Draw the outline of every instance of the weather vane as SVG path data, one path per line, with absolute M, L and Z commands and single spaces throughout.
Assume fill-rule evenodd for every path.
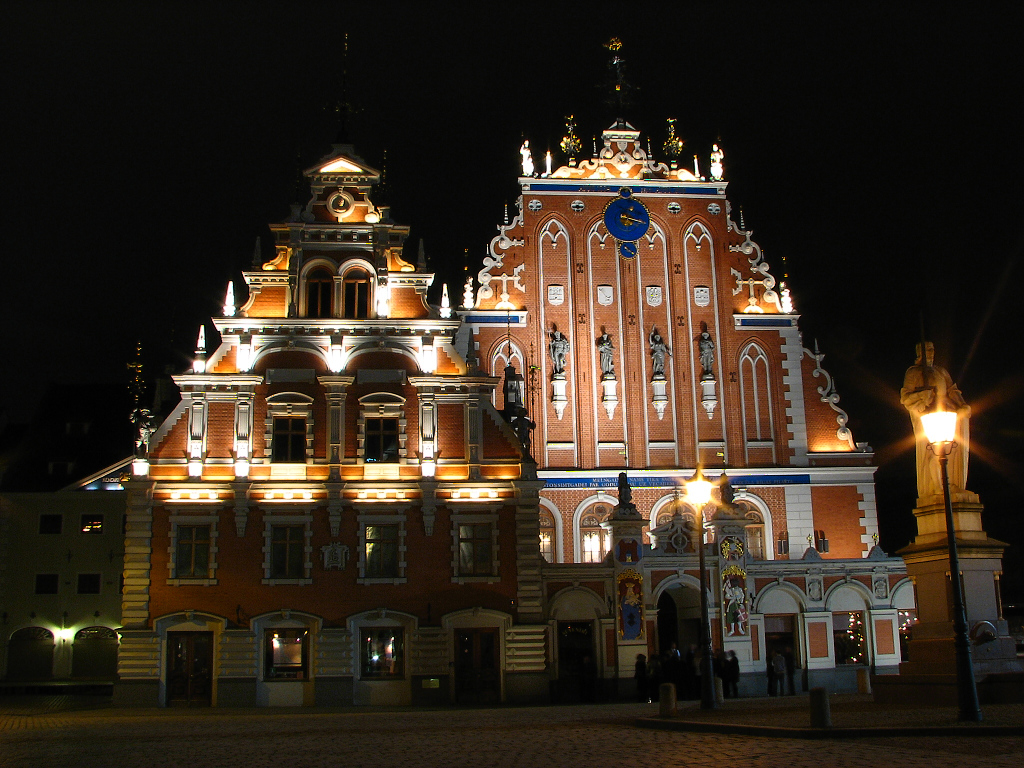
M 618 54 L 622 47 L 621 41 L 614 37 L 603 46 L 613 54 L 608 68 L 612 71 L 612 103 L 617 109 L 619 113 L 618 117 L 622 121 L 624 108 L 628 102 L 628 93 L 633 89 L 626 79 L 624 70 L 625 61 Z
M 675 129 L 676 119 L 667 119 L 668 127 L 668 135 L 663 147 L 666 154 L 671 158 L 672 166 L 674 168 L 677 160 L 683 149 L 685 142 L 676 136 Z

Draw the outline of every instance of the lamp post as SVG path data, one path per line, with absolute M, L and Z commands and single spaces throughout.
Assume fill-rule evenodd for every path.
M 701 469 L 698 465 L 694 478 L 686 481 L 687 497 L 697 510 L 698 516 L 698 536 L 697 547 L 699 555 L 701 626 L 700 638 L 702 650 L 701 669 L 701 709 L 717 709 L 717 700 L 715 692 L 712 654 L 713 655 L 708 597 L 708 583 L 705 556 L 704 533 L 704 510 L 711 498 L 712 484 L 703 478 Z
M 953 612 L 956 673 L 959 710 L 959 720 L 979 722 L 983 719 L 979 704 L 976 687 L 963 593 L 963 586 L 956 540 L 947 469 L 948 458 L 955 444 L 955 433 L 957 416 L 955 412 L 935 411 L 921 416 L 921 422 L 930 448 L 937 458 L 940 466 L 943 491 L 951 586 L 953 593 Z

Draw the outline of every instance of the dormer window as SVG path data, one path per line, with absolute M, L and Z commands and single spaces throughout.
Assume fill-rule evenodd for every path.
M 371 292 L 371 278 L 368 272 L 360 268 L 355 268 L 346 272 L 343 278 L 343 307 L 342 316 L 346 319 L 365 319 L 369 317 Z
M 332 273 L 324 268 L 316 268 L 309 273 L 306 280 L 306 315 L 310 318 L 329 318 L 333 316 L 333 301 L 334 281 Z

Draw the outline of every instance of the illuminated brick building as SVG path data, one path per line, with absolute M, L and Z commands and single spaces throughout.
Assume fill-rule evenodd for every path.
M 407 232 L 369 199 L 378 175 L 343 145 L 306 173 L 313 196 L 272 230 L 275 249 L 245 273 L 249 299 L 237 310 L 231 288 L 216 326 L 222 341 L 208 352 L 201 334 L 192 371 L 176 377 L 183 400 L 162 425 L 144 426 L 128 494 L 118 700 L 125 703 L 246 705 L 520 701 L 587 696 L 596 675 L 608 695 L 631 688 L 635 657 L 696 641 L 699 594 L 694 519 L 681 486 L 700 463 L 712 479 L 727 467 L 736 499 L 708 512 L 715 646 L 737 652 L 747 692 L 762 692 L 767 653 L 790 646 L 804 683 L 851 687 L 856 667 L 895 668 L 900 659 L 898 610 L 914 605 L 903 564 L 873 547 L 877 532 L 871 451 L 853 441 L 821 355 L 804 347 L 793 308 L 749 234 L 732 221 L 717 146 L 708 179 L 650 157 L 637 131 L 621 121 L 604 133 L 599 155 L 584 161 L 570 132 L 566 165 L 535 174 L 525 145 L 520 214 L 499 229 L 474 289 L 430 307 L 425 296 L 434 276 L 401 258 Z M 638 516 L 620 502 L 619 472 L 625 472 Z
M 491 402 L 497 380 L 469 369 L 452 344 L 461 321 L 448 309 L 427 306 L 426 292 L 434 277 L 400 258 L 408 229 L 397 225 L 368 196 L 380 176 L 341 145 L 307 174 L 313 194 L 304 209 L 297 205 L 290 220 L 272 227 L 275 256 L 245 273 L 249 300 L 236 311 L 230 289 L 222 317 L 213 319 L 223 341 L 207 355 L 202 335 L 192 371 L 176 378 L 183 400 L 140 449 L 129 491 L 118 697 L 121 701 L 153 704 L 210 703 L 222 705 L 357 704 L 535 699 L 547 693 L 537 509 L 538 483 L 532 463 L 523 463 L 517 436 Z
M 914 603 L 903 562 L 876 549 L 877 527 L 871 450 L 854 441 L 822 355 L 804 343 L 788 291 L 775 280 L 758 246 L 730 214 L 721 150 L 715 145 L 706 177 L 673 160 L 681 145 L 671 132 L 662 161 L 650 155 L 650 141 L 621 119 L 595 143 L 594 157 L 582 157 L 571 121 L 563 145 L 565 165 L 553 168 L 550 153 L 537 172 L 526 144 L 518 217 L 500 227 L 479 274 L 474 308 L 463 310 L 482 369 L 498 376 L 509 360 L 528 374 L 526 399 L 536 426 L 532 448 L 545 486 L 539 497 L 546 609 L 554 645 L 552 676 L 565 679 L 586 652 L 598 654 L 602 677 L 630 678 L 637 652 L 652 653 L 698 641 L 699 575 L 693 542 L 695 511 L 684 499 L 683 483 L 701 464 L 711 480 L 726 470 L 735 491 L 735 505 L 710 523 L 714 647 L 737 652 L 747 690 L 763 692 L 767 653 L 790 647 L 805 683 L 851 687 L 857 665 L 893 671 L 900 658 L 898 629 Z M 609 554 L 618 540 L 611 519 L 619 471 L 626 471 L 648 546 L 634 568 L 642 582 L 644 627 L 633 638 L 612 604 L 622 600 L 621 559 Z

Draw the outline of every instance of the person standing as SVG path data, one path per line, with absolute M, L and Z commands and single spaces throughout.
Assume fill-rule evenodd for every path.
M 650 703 L 648 684 L 646 657 L 643 653 L 639 653 L 636 658 L 634 676 L 636 683 L 637 700 L 642 703 Z
M 735 651 L 729 650 L 724 665 L 723 675 L 724 693 L 725 698 L 738 698 L 738 684 L 740 673 L 740 667 L 738 658 Z

